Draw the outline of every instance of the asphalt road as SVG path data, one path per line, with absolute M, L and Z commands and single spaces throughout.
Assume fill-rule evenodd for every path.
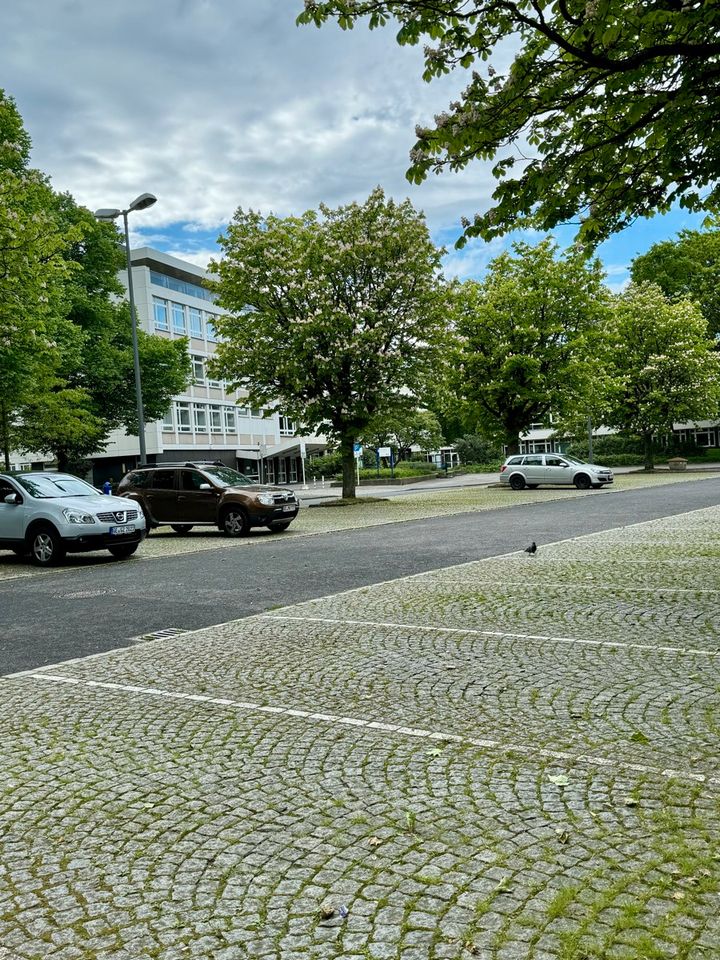
M 126 646 L 133 637 L 168 628 L 196 629 L 352 588 L 518 550 L 534 539 L 539 545 L 603 530 L 720 504 L 720 477 L 619 493 L 602 493 L 566 501 L 562 500 L 308 537 L 270 539 L 249 549 L 221 549 L 146 561 L 137 559 L 124 563 L 101 563 L 0 583 L 0 675 Z

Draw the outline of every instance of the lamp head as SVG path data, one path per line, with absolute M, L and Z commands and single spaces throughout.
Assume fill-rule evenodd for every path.
M 129 206 L 129 211 L 134 211 L 143 210 L 153 205 L 157 202 L 157 198 L 152 193 L 143 193 L 134 200 Z
M 122 214 L 122 211 L 118 209 L 106 208 L 95 210 L 94 217 L 99 220 L 108 222 L 112 221 Z

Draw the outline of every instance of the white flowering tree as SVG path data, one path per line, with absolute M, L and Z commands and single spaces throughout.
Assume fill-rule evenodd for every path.
M 438 375 L 446 314 L 446 291 L 440 272 L 441 251 L 432 244 L 424 218 L 408 202 L 394 203 L 377 187 L 364 204 L 353 203 L 333 210 L 323 205 L 298 217 L 280 218 L 238 209 L 221 242 L 225 257 L 210 268 L 217 274 L 218 300 L 227 313 L 216 322 L 221 338 L 214 365 L 215 373 L 246 390 L 253 404 L 275 404 L 298 423 L 325 433 L 339 445 L 343 463 L 343 498 L 355 497 L 354 443 L 378 416 L 416 405 L 430 379 Z
M 616 299 L 607 335 L 607 367 L 611 384 L 609 405 L 602 418 L 606 425 L 637 435 L 644 440 L 646 470 L 654 468 L 654 439 L 671 431 L 674 422 L 685 422 L 717 417 L 720 409 L 720 355 L 713 350 L 714 343 L 707 333 L 707 322 L 697 304 L 688 300 L 670 301 L 655 284 L 632 285 Z

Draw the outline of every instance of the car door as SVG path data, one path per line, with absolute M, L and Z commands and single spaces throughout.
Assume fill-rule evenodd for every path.
M 159 469 L 153 471 L 152 479 L 149 487 L 145 492 L 145 498 L 149 505 L 153 520 L 159 523 L 165 523 L 174 522 L 177 518 L 178 507 L 176 501 L 177 496 L 176 483 L 177 469 Z
M 525 477 L 527 485 L 536 485 L 543 482 L 544 467 L 542 455 L 537 454 L 533 455 L 526 455 L 522 469 Z
M 545 482 L 553 484 L 570 484 L 572 481 L 572 471 L 567 462 L 561 456 L 549 454 L 545 456 Z
M 25 518 L 27 510 L 24 504 L 25 499 L 18 488 L 13 485 L 11 481 L 0 477 L 0 541 L 22 541 L 24 537 Z M 18 504 L 5 504 L 5 497 L 12 494 L 20 495 L 22 503 Z
M 220 490 L 212 485 L 206 477 L 197 470 L 183 469 L 180 473 L 180 482 L 178 494 L 178 502 L 177 521 L 185 523 L 214 524 L 217 519 L 217 505 L 220 494 Z

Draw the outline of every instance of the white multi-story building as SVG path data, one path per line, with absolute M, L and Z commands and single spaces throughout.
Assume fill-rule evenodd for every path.
M 145 438 L 148 463 L 218 459 L 263 482 L 284 484 L 302 482 L 301 452 L 307 454 L 321 452 L 327 446 L 323 437 L 314 436 L 298 437 L 294 424 L 280 412 L 252 408 L 243 403 L 244 391 L 229 391 L 225 383 L 209 376 L 207 365 L 218 341 L 214 323 L 221 310 L 205 284 L 207 272 L 191 263 L 147 247 L 131 251 L 134 296 L 138 326 L 148 333 L 167 338 L 188 337 L 193 379 L 184 393 L 175 397 L 164 419 L 146 424 Z M 114 431 L 105 451 L 93 457 L 93 477 L 96 484 L 109 478 L 118 479 L 139 462 L 139 440 L 121 431 Z M 121 280 L 127 286 L 126 273 L 121 272 Z

